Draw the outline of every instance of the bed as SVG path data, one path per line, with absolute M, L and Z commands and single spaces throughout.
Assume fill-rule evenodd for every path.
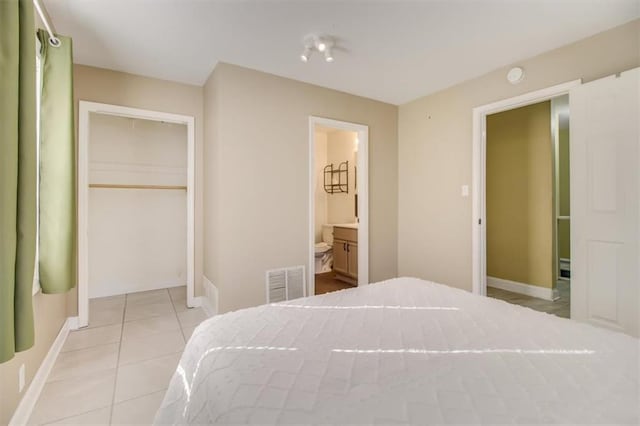
M 640 423 L 639 370 L 639 339 L 440 285 L 414 278 L 400 278 L 353 289 L 242 310 L 210 318 L 199 326 L 188 343 L 156 417 L 155 424 L 294 423 L 298 424 L 393 423 L 433 424 L 598 423 Z

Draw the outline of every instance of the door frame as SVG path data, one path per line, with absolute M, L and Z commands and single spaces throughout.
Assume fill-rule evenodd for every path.
M 356 176 L 358 187 L 358 286 L 369 285 L 369 179 L 369 159 L 368 155 L 369 149 L 369 127 L 365 125 L 314 116 L 309 116 L 309 171 L 308 182 L 309 198 L 308 202 L 309 208 L 308 249 L 307 292 L 306 296 L 315 296 L 315 185 L 315 129 L 317 125 L 348 131 L 356 132 L 358 136 L 357 172 Z
M 194 307 L 199 306 L 201 301 L 195 297 L 194 288 L 195 266 L 195 138 L 194 116 L 190 116 L 122 106 L 79 100 L 78 154 L 78 185 L 77 189 L 78 205 L 78 316 L 79 327 L 88 327 L 89 315 L 89 279 L 88 268 L 90 255 L 88 251 L 89 244 L 88 227 L 89 199 L 89 156 L 90 114 L 92 113 L 186 125 L 187 129 L 187 290 L 187 307 Z
M 582 79 L 577 79 L 549 87 L 473 108 L 472 113 L 472 222 L 471 230 L 472 234 L 472 293 L 486 296 L 487 279 L 486 262 L 486 116 L 492 114 L 510 110 L 549 100 L 556 97 L 569 94 L 571 89 L 582 84 Z

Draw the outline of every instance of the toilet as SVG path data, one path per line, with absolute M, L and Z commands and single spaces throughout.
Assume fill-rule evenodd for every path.
M 332 270 L 333 256 L 332 252 L 333 236 L 333 225 L 329 224 L 322 224 L 322 241 L 315 244 L 315 274 L 329 272 Z

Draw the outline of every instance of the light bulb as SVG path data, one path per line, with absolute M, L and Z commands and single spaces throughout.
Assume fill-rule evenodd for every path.
M 317 46 L 318 51 L 323 52 L 327 49 L 327 44 L 323 41 L 318 41 Z
M 331 49 L 327 48 L 324 53 L 325 53 L 325 58 L 326 62 L 333 62 L 334 60 L 334 58 L 332 54 Z
M 300 56 L 301 61 L 306 63 L 309 59 L 311 53 L 311 49 L 307 47 L 306 46 L 303 52 Z

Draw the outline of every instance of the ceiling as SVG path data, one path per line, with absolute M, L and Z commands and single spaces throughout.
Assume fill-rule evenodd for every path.
M 57 32 L 74 37 L 74 62 L 190 84 L 202 85 L 218 62 L 230 63 L 394 104 L 401 104 L 493 70 L 622 24 L 640 16 L 640 0 L 427 0 L 421 1 L 296 0 L 44 0 Z M 334 52 L 335 62 L 327 64 L 317 53 L 305 64 L 299 60 L 304 36 L 310 33 L 326 34 L 338 38 L 338 49 Z

